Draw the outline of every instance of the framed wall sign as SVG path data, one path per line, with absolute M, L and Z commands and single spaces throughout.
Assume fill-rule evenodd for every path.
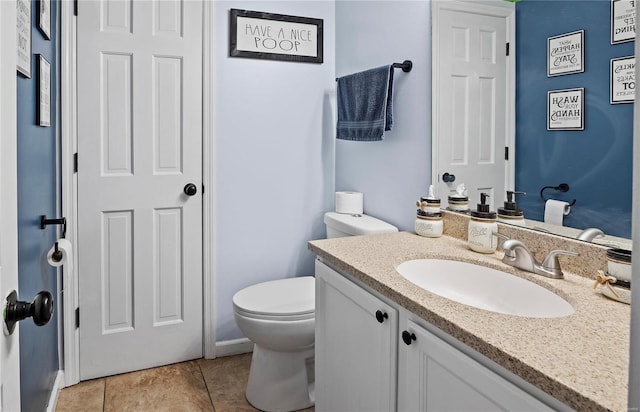
M 635 55 L 626 57 L 611 59 L 610 82 L 610 104 L 623 103 L 633 103 L 635 98 Z
M 547 77 L 584 72 L 584 30 L 577 31 L 547 38 Z
M 611 0 L 611 44 L 633 41 L 635 37 L 635 27 L 636 23 L 635 16 L 635 0 Z
M 51 94 L 51 68 L 49 63 L 44 56 L 38 54 L 38 73 L 37 94 L 38 98 L 37 115 L 37 119 L 38 125 L 47 127 L 51 126 L 50 108 Z
M 16 64 L 18 73 L 19 73 L 28 78 L 31 78 L 31 0 L 16 0 L 17 10 L 16 9 L 17 30 L 17 55 Z
M 584 130 L 584 88 L 571 89 L 548 91 L 548 109 L 547 130 Z
M 39 28 L 43 35 L 46 39 L 50 39 L 50 24 L 51 20 L 50 7 L 50 0 L 38 0 L 39 8 L 39 13 L 38 24 Z
M 230 14 L 230 57 L 238 57 L 318 63 L 323 63 L 323 20 L 319 19 L 243 10 L 231 9 Z

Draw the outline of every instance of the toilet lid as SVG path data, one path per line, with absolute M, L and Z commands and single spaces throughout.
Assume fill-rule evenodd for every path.
M 233 297 L 233 304 L 235 308 L 245 313 L 251 313 L 260 315 L 275 316 L 287 316 L 314 313 L 315 309 L 315 279 L 311 276 L 291 278 L 265 282 L 253 285 L 239 291 Z

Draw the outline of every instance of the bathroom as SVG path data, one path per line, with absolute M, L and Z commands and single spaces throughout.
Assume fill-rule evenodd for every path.
M 231 298 L 237 290 L 261 281 L 313 273 L 314 254 L 307 250 L 306 241 L 325 237 L 322 213 L 333 208 L 334 191 L 353 189 L 365 192 L 365 212 L 411 232 L 413 225 L 413 206 L 417 196 L 424 194 L 431 180 L 431 3 L 426 1 L 352 2 L 345 1 L 293 2 L 261 1 L 219 1 L 207 3 L 211 37 L 210 129 L 204 131 L 209 167 L 205 172 L 209 237 L 205 268 L 210 299 L 207 315 L 211 321 L 205 353 L 221 357 L 243 347 L 242 335 L 233 321 Z M 18 193 L 26 187 L 37 195 L 35 200 L 18 204 L 19 270 L 20 298 L 29 301 L 44 285 L 55 288 L 55 270 L 41 263 L 41 257 L 57 238 L 53 227 L 42 231 L 35 222 L 40 215 L 70 215 L 59 208 L 51 188 L 56 185 L 56 157 L 61 166 L 72 164 L 67 152 L 57 142 L 54 127 L 38 129 L 49 134 L 34 137 L 24 161 L 18 158 Z M 318 18 L 324 21 L 324 60 L 322 64 L 293 63 L 228 57 L 228 9 L 236 8 Z M 394 105 L 396 124 L 383 143 L 335 142 L 333 113 L 336 76 L 410 58 L 415 66 L 411 74 L 396 72 Z M 47 405 L 59 366 L 65 362 L 55 323 L 37 330 L 29 321 L 20 325 L 32 339 L 21 343 L 22 389 L 31 403 L 22 405 L 24 410 L 43 410 Z M 34 19 L 33 53 L 53 52 L 52 41 L 41 43 Z M 32 109 L 35 102 L 28 85 L 25 97 L 19 99 L 17 111 Z M 69 4 L 54 2 L 52 16 L 68 12 Z M 34 128 L 32 118 L 27 118 L 18 128 Z M 52 33 L 53 38 L 64 41 L 62 30 Z M 3 371 L 4 399 L 9 387 Z M 18 90 L 28 80 L 18 77 Z M 28 286 L 35 275 L 36 285 Z M 50 164 L 39 163 L 45 157 Z M 34 355 L 46 357 L 34 361 Z

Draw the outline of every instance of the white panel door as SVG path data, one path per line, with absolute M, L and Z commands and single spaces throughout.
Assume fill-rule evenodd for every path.
M 80 327 L 80 376 L 82 380 L 202 357 L 202 153 L 201 88 L 202 2 L 193 0 L 119 1 L 79 1 L 78 20 L 78 228 Z M 188 183 L 196 186 L 197 194 L 188 196 L 184 188 Z
M 508 144 L 507 104 L 508 100 L 506 43 L 507 20 L 504 16 L 487 15 L 477 11 L 470 12 L 441 8 L 434 15 L 438 28 L 436 53 L 433 57 L 436 68 L 437 100 L 434 104 L 438 112 L 434 137 L 434 181 L 438 181 L 438 194 L 446 203 L 446 196 L 460 184 L 464 183 L 469 192 L 470 205 L 474 207 L 479 201 L 481 192 L 487 192 L 492 209 L 504 199 L 507 168 L 503 152 Z M 446 173 L 455 176 L 455 181 L 447 184 L 442 177 Z
M 4 308 L 5 300 L 9 290 L 18 290 L 17 179 L 17 159 L 16 80 L 16 8 L 21 3 L 4 1 L 0 1 L 0 56 L 4 56 L 0 60 L 0 191 L 2 198 L 0 205 L 0 299 Z M 19 324 L 13 334 L 8 336 L 0 331 L 0 411 L 20 411 L 20 381 Z M 18 295 L 21 300 L 29 302 L 32 297 Z
M 478 411 L 551 411 L 549 407 L 423 328 L 408 319 L 405 331 L 413 334 L 415 338 L 410 344 L 400 343 L 399 354 L 403 368 L 399 372 L 398 411 L 435 411 L 439 412 Z
M 398 314 L 396 310 L 348 280 L 322 263 L 316 261 L 316 339 L 315 370 L 316 376 L 315 405 L 316 411 L 353 411 L 395 411 L 396 379 L 396 359 Z

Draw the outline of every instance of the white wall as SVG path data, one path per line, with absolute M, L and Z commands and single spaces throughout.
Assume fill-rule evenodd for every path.
M 385 140 L 378 142 L 366 142 L 336 141 L 336 190 L 351 190 L 364 192 L 364 212 L 394 224 L 402 230 L 413 230 L 415 218 L 416 200 L 426 195 L 431 175 L 431 1 L 347 1 L 337 0 L 336 5 L 336 76 L 340 76 L 408 59 L 413 61 L 414 67 L 410 74 L 396 68 L 394 75 L 394 129 L 385 133 Z
M 216 309 L 216 341 L 223 341 L 242 337 L 233 318 L 232 297 L 235 292 L 249 285 L 264 281 L 296 276 L 313 274 L 313 254 L 307 250 L 307 241 L 324 237 L 323 213 L 333 207 L 334 179 L 334 123 L 330 101 L 334 98 L 335 78 L 334 29 L 335 7 L 334 1 L 215 1 L 215 11 L 215 157 L 216 184 L 214 198 L 217 220 L 215 257 Z M 324 64 L 286 62 L 229 57 L 229 8 L 242 9 L 324 19 Z

